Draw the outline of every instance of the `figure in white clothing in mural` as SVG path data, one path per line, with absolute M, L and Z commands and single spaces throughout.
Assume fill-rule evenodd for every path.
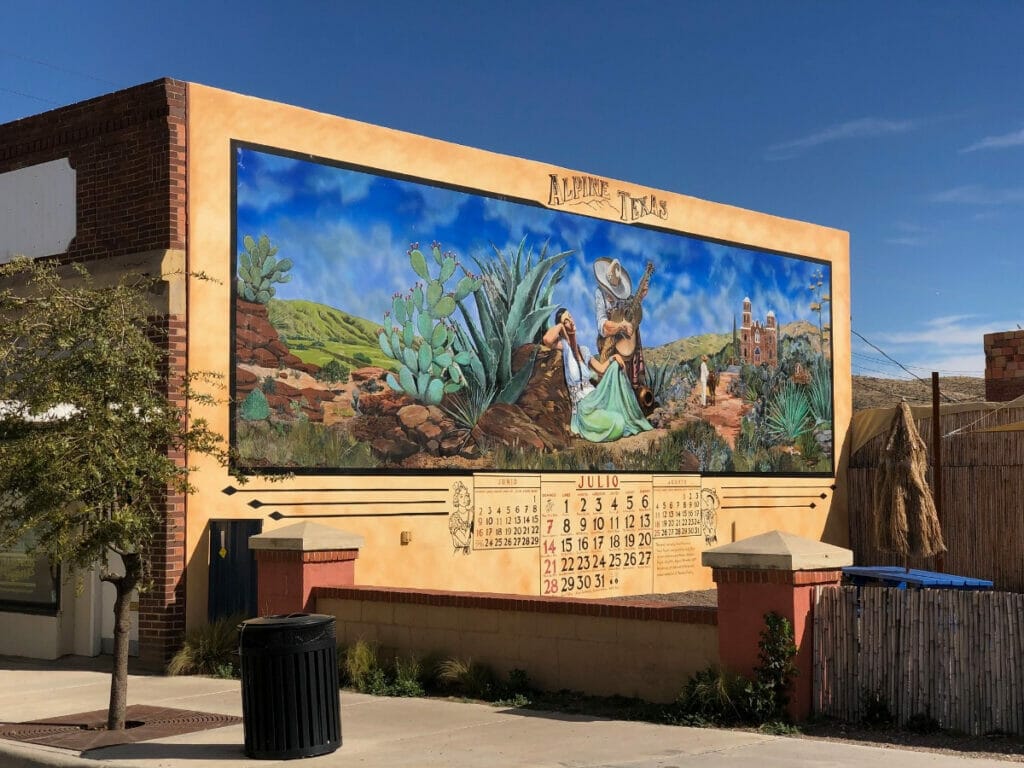
M 555 312 L 555 323 L 544 333 L 543 342 L 548 348 L 561 349 L 565 379 L 572 407 L 571 432 L 591 442 L 607 442 L 652 429 L 641 411 L 624 372 L 625 363 L 621 355 L 614 353 L 605 362 L 591 355 L 588 348 L 578 344 L 575 322 L 569 310 L 562 308 Z M 599 383 L 595 386 L 592 380 L 599 376 Z

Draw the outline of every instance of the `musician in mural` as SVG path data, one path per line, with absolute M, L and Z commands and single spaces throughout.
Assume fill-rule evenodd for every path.
M 624 361 L 623 368 L 638 402 L 646 415 L 654 408 L 653 396 L 648 388 L 639 326 L 642 319 L 642 302 L 647 294 L 650 277 L 654 270 L 653 263 L 649 262 L 635 294 L 631 278 L 618 259 L 600 258 L 594 262 L 594 272 L 598 285 L 595 291 L 595 306 L 598 334 L 597 342 L 598 358 L 601 362 L 607 362 L 613 354 L 618 354 Z
M 643 415 L 624 372 L 626 363 L 621 355 L 613 353 L 604 361 L 591 355 L 589 348 L 578 343 L 574 318 L 568 309 L 561 308 L 555 312 L 554 323 L 544 334 L 542 343 L 550 349 L 561 349 L 565 380 L 570 399 L 572 411 L 570 429 L 573 434 L 591 442 L 609 442 L 653 428 Z M 598 385 L 592 382 L 599 377 Z

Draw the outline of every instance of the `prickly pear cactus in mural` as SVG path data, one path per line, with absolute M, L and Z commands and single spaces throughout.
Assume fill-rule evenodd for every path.
M 407 295 L 394 294 L 391 310 L 384 313 L 384 324 L 378 335 L 380 347 L 384 354 L 399 364 L 397 377 L 390 372 L 385 379 L 391 388 L 429 405 L 439 405 L 445 394 L 459 391 L 467 384 L 462 368 L 470 364 L 471 358 L 469 351 L 452 349 L 457 337 L 455 329 L 450 319 L 460 302 L 480 287 L 480 280 L 465 271 L 452 291 L 446 291 L 446 284 L 461 267 L 452 252 L 442 253 L 440 246 L 436 241 L 429 250 L 438 273 L 432 274 L 427 258 L 415 243 L 408 253 L 412 268 L 424 282 L 416 284 Z
M 290 274 L 285 274 L 294 266 L 290 259 L 275 259 L 278 249 L 270 244 L 269 238 L 265 235 L 261 235 L 258 241 L 247 235 L 243 239 L 244 249 L 239 254 L 238 277 L 236 287 L 238 295 L 247 301 L 266 305 L 276 293 L 275 283 L 284 284 L 292 279 Z

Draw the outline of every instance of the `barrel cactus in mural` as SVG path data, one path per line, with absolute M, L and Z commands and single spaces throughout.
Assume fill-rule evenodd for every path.
M 459 302 L 481 287 L 481 281 L 460 266 L 452 252 L 442 253 L 440 245 L 435 242 L 430 249 L 433 265 L 416 243 L 407 251 L 413 271 L 424 281 L 417 283 L 407 295 L 395 294 L 390 311 L 385 312 L 384 325 L 378 335 L 379 345 L 384 354 L 398 363 L 398 374 L 389 373 L 386 380 L 392 389 L 403 392 L 423 403 L 438 405 L 445 394 L 459 391 L 466 383 L 463 367 L 471 364 L 470 352 L 452 348 L 457 336 L 451 317 Z M 446 290 L 446 283 L 454 277 L 457 269 L 462 269 L 463 275 L 451 290 Z
M 266 305 L 276 292 L 275 283 L 282 284 L 291 281 L 291 275 L 286 273 L 294 266 L 290 259 L 275 259 L 279 249 L 271 245 L 269 238 L 265 235 L 261 235 L 258 241 L 247 234 L 243 239 L 244 250 L 239 253 L 239 258 L 236 287 L 238 296 L 247 301 Z

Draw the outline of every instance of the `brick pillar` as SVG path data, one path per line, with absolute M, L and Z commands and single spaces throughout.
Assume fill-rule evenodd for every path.
M 185 541 L 187 510 L 187 495 L 178 490 L 168 488 L 163 497 L 165 513 L 154 539 L 150 557 L 152 567 L 150 588 L 139 595 L 138 609 L 139 621 L 139 659 L 148 667 L 161 670 L 180 646 L 185 633 Z M 151 318 L 153 333 L 167 353 L 165 374 L 168 380 L 168 398 L 178 406 L 187 407 L 184 395 L 176 385 L 186 374 L 187 331 L 184 319 L 179 314 Z M 167 454 L 181 467 L 187 466 L 187 457 L 183 450 L 174 450 Z
M 256 554 L 258 587 L 257 606 L 260 616 L 316 611 L 310 596 L 314 587 L 327 586 L 353 586 L 355 582 L 355 561 L 363 544 L 363 537 L 314 523 L 303 522 L 250 537 L 249 546 Z
M 702 563 L 713 568 L 713 576 L 718 588 L 718 628 L 720 664 L 733 672 L 751 676 L 759 663 L 759 640 L 765 626 L 764 615 L 773 611 L 791 621 L 798 650 L 795 660 L 798 671 L 790 696 L 789 712 L 794 721 L 806 720 L 812 712 L 814 670 L 813 665 L 813 625 L 814 587 L 838 584 L 841 578 L 841 566 L 852 565 L 852 551 L 776 531 L 703 552 Z
M 992 402 L 1008 402 L 1024 394 L 1024 329 L 1004 332 L 985 334 L 983 340 L 986 363 L 985 374 L 985 400 Z

